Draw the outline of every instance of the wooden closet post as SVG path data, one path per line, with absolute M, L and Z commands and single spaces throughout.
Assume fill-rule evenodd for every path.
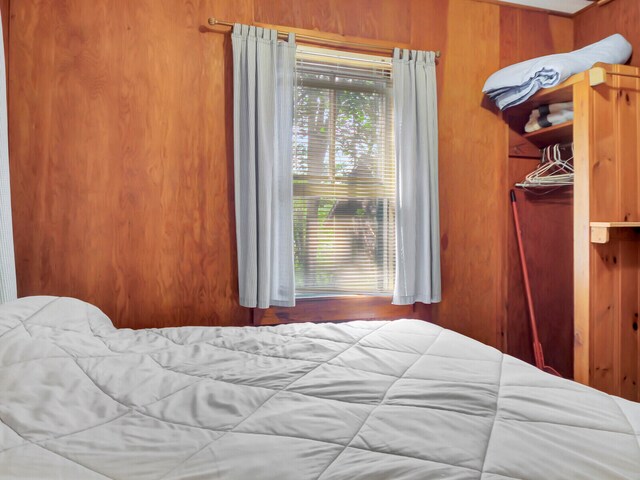
M 584 384 L 589 384 L 590 346 L 589 257 L 590 244 L 589 239 L 590 230 L 589 223 L 590 214 L 589 210 L 590 200 L 590 172 L 589 161 L 593 136 L 591 134 L 591 111 L 590 104 L 591 88 L 588 81 L 582 81 L 573 85 L 574 117 L 574 166 L 575 170 L 574 185 L 574 236 L 573 240 L 574 254 L 574 380 Z

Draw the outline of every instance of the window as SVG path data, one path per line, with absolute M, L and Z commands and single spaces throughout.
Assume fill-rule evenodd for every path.
M 395 194 L 396 187 L 393 130 L 390 59 L 315 48 L 298 46 L 293 154 L 294 250 L 297 296 L 331 296 L 353 294 L 387 295 L 393 292 L 395 263 Z

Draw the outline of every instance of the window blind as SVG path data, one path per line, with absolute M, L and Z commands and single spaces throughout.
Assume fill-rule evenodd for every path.
M 296 97 L 293 139 L 294 209 L 294 250 L 297 296 L 327 296 L 357 294 L 390 295 L 393 291 L 395 262 L 395 230 L 396 188 L 392 108 L 391 59 L 301 46 L 297 50 Z

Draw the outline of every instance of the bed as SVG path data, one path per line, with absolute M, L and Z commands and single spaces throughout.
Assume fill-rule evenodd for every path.
M 546 374 L 525 363 L 461 335 L 426 322 L 413 320 L 348 322 L 341 324 L 300 324 L 269 327 L 188 327 L 138 330 L 116 329 L 100 309 L 73 298 L 30 297 L 0 306 L 0 478 L 7 479 L 365 479 L 640 479 L 640 405 Z

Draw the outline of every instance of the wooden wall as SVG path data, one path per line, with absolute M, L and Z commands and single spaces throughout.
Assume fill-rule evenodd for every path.
M 570 193 L 565 190 L 542 196 L 526 195 L 521 191 L 517 192 L 520 219 L 540 340 L 545 350 L 545 359 L 565 377 L 572 377 L 573 337 L 572 198 Z M 516 183 L 523 180 L 525 175 L 535 169 L 540 160 L 517 157 L 507 157 L 507 183 L 500 196 L 507 211 L 506 268 L 504 277 L 507 289 L 505 298 L 506 312 L 503 349 L 508 353 L 533 363 L 532 338 L 515 230 L 507 191 Z M 501 8 L 501 67 L 531 58 L 555 52 L 570 51 L 573 47 L 573 31 L 570 19 L 512 8 Z M 539 42 L 530 40 L 539 37 Z
M 196 324 L 248 324 L 250 312 L 238 306 L 232 187 L 231 54 L 229 35 L 200 31 L 209 16 L 237 22 L 260 22 L 409 44 L 418 49 L 437 49 L 443 52 L 438 66 L 443 302 L 433 309 L 421 306 L 419 314 L 492 345 L 502 345 L 506 314 L 509 217 L 507 191 L 510 164 L 506 156 L 506 127 L 493 110 L 483 107 L 481 88 L 487 76 L 507 62 L 571 48 L 573 36 L 571 19 L 469 0 L 356 0 L 352 1 L 214 0 L 164 2 L 157 0 L 87 2 L 83 0 L 11 1 L 10 50 L 10 147 L 19 295 L 48 294 L 76 296 L 98 305 L 120 326 L 136 327 Z
M 414 13 L 414 35 L 412 42 L 419 48 L 437 48 L 445 52 L 438 67 L 440 149 L 440 177 L 443 301 L 432 311 L 432 319 L 442 325 L 492 345 L 506 348 L 507 308 L 507 273 L 511 268 L 507 256 L 511 235 L 508 195 L 511 163 L 506 155 L 507 129 L 492 106 L 487 104 L 481 92 L 484 82 L 489 75 L 503 66 L 540 55 L 572 49 L 572 20 L 539 12 L 477 2 L 431 0 L 414 4 L 419 14 Z M 421 19 L 432 16 L 434 11 L 446 11 L 447 15 L 436 29 L 420 28 Z M 520 356 L 526 355 L 528 348 L 509 352 Z
M 595 6 L 587 9 L 574 17 L 575 43 L 576 48 L 582 47 L 616 33 L 621 33 L 633 45 L 634 53 L 629 64 L 640 67 L 640 3 L 636 0 L 615 0 L 602 6 Z
M 75 296 L 100 306 L 118 325 L 136 327 L 193 324 L 246 324 L 249 314 L 237 305 L 232 188 L 232 162 L 231 91 L 229 36 L 200 33 L 200 27 L 211 13 L 249 23 L 254 18 L 251 1 L 177 2 L 112 0 L 91 3 L 84 0 L 11 1 L 10 78 L 10 147 L 19 295 L 48 294 Z

